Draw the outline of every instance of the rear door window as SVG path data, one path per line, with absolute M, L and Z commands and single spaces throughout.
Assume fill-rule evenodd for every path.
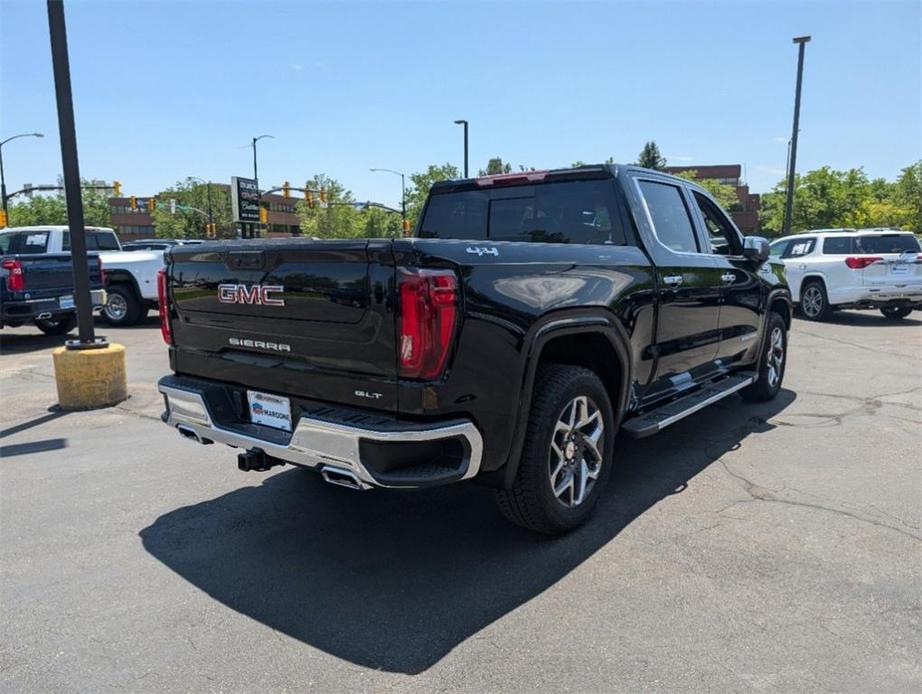
M 47 252 L 48 235 L 48 231 L 29 231 L 27 232 L 21 232 L 18 236 L 15 253 L 20 254 L 42 254 Z
M 120 250 L 118 240 L 114 232 L 108 231 L 99 232 L 95 231 L 86 231 L 85 235 L 87 251 L 116 251 Z M 71 249 L 70 236 L 70 231 L 64 231 L 62 239 L 62 250 L 68 253 Z
M 680 189 L 674 185 L 650 181 L 640 180 L 639 185 L 648 208 L 656 236 L 663 245 L 676 252 L 697 253 L 699 250 L 691 220 Z
M 920 244 L 913 234 L 881 234 L 874 235 L 859 236 L 856 240 L 858 252 L 864 254 L 880 254 L 914 252 L 920 252 Z
M 827 255 L 847 255 L 855 253 L 855 238 L 842 236 L 840 237 L 828 237 L 823 240 L 822 252 Z

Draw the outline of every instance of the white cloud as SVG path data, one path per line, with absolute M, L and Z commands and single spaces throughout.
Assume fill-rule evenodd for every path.
M 773 138 L 773 141 L 780 144 L 787 144 L 788 140 L 789 139 L 785 136 L 777 136 Z
M 759 165 L 755 167 L 758 171 L 782 176 L 785 175 L 785 170 L 781 168 L 767 165 Z
M 694 157 L 686 155 L 677 155 L 668 154 L 666 157 L 667 161 L 685 162 L 685 163 L 693 161 Z
M 303 66 L 300 64 L 292 63 L 294 64 L 290 64 L 290 69 L 294 70 L 295 71 L 299 71 L 303 70 Z

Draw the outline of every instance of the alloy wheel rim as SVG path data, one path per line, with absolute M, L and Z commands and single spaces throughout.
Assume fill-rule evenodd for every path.
M 548 470 L 551 489 L 558 502 L 567 507 L 572 508 L 581 505 L 589 495 L 601 472 L 604 428 L 602 413 L 596 404 L 588 396 L 578 396 L 566 404 L 556 422 L 550 445 Z
M 784 363 L 785 352 L 783 332 L 780 327 L 775 327 L 771 334 L 769 344 L 769 350 L 767 356 L 768 378 L 769 385 L 773 388 L 777 387 L 780 381 Z
M 116 294 L 110 294 L 107 301 L 105 310 L 108 317 L 115 320 L 123 319 L 127 311 L 127 303 L 122 295 Z
M 818 288 L 814 287 L 810 287 L 805 291 L 803 298 L 803 311 L 809 316 L 815 316 L 820 313 L 822 305 L 822 296 Z

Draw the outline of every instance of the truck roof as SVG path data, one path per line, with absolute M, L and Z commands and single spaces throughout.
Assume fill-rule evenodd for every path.
M 34 225 L 32 226 L 8 227 L 9 228 L 0 229 L 0 233 L 27 231 L 70 231 L 70 225 Z M 103 231 L 114 231 L 112 228 L 91 226 L 84 226 L 84 230 Z

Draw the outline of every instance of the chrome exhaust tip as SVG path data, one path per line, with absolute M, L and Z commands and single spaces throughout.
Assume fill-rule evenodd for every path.
M 177 425 L 177 429 L 181 436 L 188 439 L 192 440 L 198 443 L 203 443 L 202 439 L 199 436 L 194 430 L 190 428 L 183 425 Z
M 369 489 L 372 487 L 359 479 L 352 471 L 341 468 L 327 466 L 323 466 L 320 471 L 323 478 L 327 483 L 345 487 L 355 490 L 364 490 Z

